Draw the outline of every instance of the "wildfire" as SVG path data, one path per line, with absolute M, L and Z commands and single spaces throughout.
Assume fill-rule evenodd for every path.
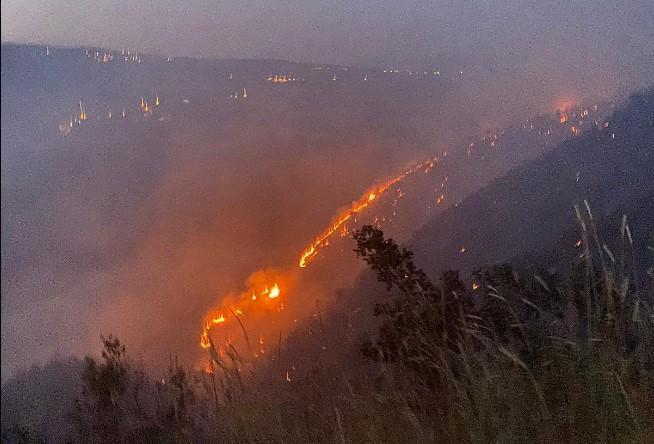
M 210 335 L 212 328 L 226 328 L 235 321 L 244 329 L 241 318 L 247 316 L 256 321 L 261 316 L 270 316 L 271 312 L 280 312 L 284 310 L 284 301 L 282 297 L 282 287 L 288 295 L 288 278 L 294 274 L 289 269 L 284 274 L 277 272 L 273 273 L 259 272 L 263 277 L 255 281 L 249 281 L 246 291 L 235 298 L 227 298 L 220 308 L 209 313 L 205 319 L 200 340 L 200 346 L 206 349 L 214 347 Z M 330 225 L 316 236 L 312 242 L 301 251 L 298 264 L 301 269 L 306 267 L 314 260 L 321 249 L 329 245 L 333 236 L 347 236 L 350 231 L 348 221 L 356 223 L 358 215 L 382 200 L 383 195 L 390 189 L 394 190 L 391 194 L 395 196 L 394 206 L 404 193 L 395 185 L 417 172 L 429 173 L 441 159 L 437 156 L 417 164 L 398 175 L 365 191 L 360 198 L 335 217 Z M 585 117 L 590 113 L 585 109 L 579 112 L 573 111 L 559 111 L 558 118 L 561 123 L 572 123 L 570 118 Z M 444 190 L 449 177 L 445 175 L 439 187 L 434 190 L 436 194 L 436 204 L 442 204 L 445 199 Z M 250 351 L 254 358 L 264 356 L 264 335 L 259 337 L 259 347 Z M 481 138 L 493 148 L 498 138 L 497 133 Z M 467 254 L 467 248 L 464 244 L 457 247 L 458 254 Z M 579 126 L 571 125 L 570 131 L 574 134 L 579 133 Z M 274 83 L 280 83 L 280 78 L 271 76 L 268 80 Z M 472 281 L 471 286 L 473 290 L 480 289 L 480 284 Z M 147 106 L 147 102 L 142 98 L 142 107 Z M 475 145 L 471 143 L 469 147 L 469 154 Z M 441 158 L 447 157 L 447 152 L 443 152 Z M 218 353 L 222 353 L 223 349 L 219 346 Z M 581 240 L 574 245 L 579 248 Z M 603 126 L 605 128 L 609 126 L 607 121 Z M 228 343 L 231 336 L 226 335 Z M 376 217 L 374 223 L 379 223 Z
M 285 308 L 280 298 L 282 295 L 282 287 L 277 279 L 282 277 L 275 272 L 275 276 L 270 276 L 271 272 L 257 272 L 250 277 L 250 288 L 238 296 L 228 298 L 220 308 L 210 311 L 206 317 L 203 325 L 200 340 L 200 346 L 205 349 L 211 348 L 211 341 L 209 336 L 213 328 L 228 328 L 228 325 L 234 325 L 234 321 L 241 323 L 240 317 L 256 315 L 272 310 L 281 311 Z M 271 301 L 280 299 L 278 303 Z M 288 283 L 288 278 L 283 281 Z
M 300 268 L 305 268 L 316 256 L 319 249 L 329 244 L 329 240 L 335 233 L 339 233 L 343 230 L 343 225 L 352 217 L 368 208 L 376 201 L 390 188 L 410 175 L 422 170 L 428 173 L 440 159 L 436 157 L 415 165 L 411 168 L 366 192 L 359 200 L 353 203 L 351 207 L 345 210 L 335 218 L 334 222 L 314 239 L 312 243 L 307 246 L 300 255 L 299 264 Z
M 79 106 L 79 121 L 81 122 L 87 120 L 87 117 L 86 108 L 83 102 L 80 99 Z
M 248 281 L 247 290 L 236 297 L 226 298 L 220 308 L 211 311 L 205 318 L 200 338 L 200 346 L 205 349 L 211 349 L 213 345 L 210 335 L 213 328 L 229 328 L 235 321 L 243 327 L 241 317 L 267 315 L 271 311 L 280 312 L 284 310 L 284 304 L 282 298 L 282 287 L 287 293 L 289 281 L 293 273 L 289 271 L 284 273 L 278 272 L 261 271 L 252 275 Z M 367 190 L 362 197 L 336 217 L 330 226 L 317 236 L 311 244 L 303 250 L 300 256 L 299 264 L 300 268 L 305 268 L 316 256 L 320 249 L 329 245 L 330 238 L 336 234 L 342 236 L 349 232 L 345 222 L 351 219 L 356 223 L 356 216 L 379 201 L 386 191 L 409 176 L 420 171 L 429 172 L 439 161 L 439 156 L 417 164 L 398 175 L 386 181 Z M 253 353 L 254 358 L 264 354 L 264 336 L 259 337 L 259 350 Z M 403 196 L 402 192 L 398 189 L 398 197 Z M 143 104 L 148 105 L 143 98 Z

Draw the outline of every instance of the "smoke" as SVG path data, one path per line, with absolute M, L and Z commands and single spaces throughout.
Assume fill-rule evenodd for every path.
M 316 105 L 283 100 L 275 103 L 275 113 L 270 112 L 271 103 L 266 100 L 243 116 L 235 116 L 218 124 L 205 117 L 184 117 L 172 103 L 169 110 L 178 120 L 137 124 L 91 124 L 64 139 L 52 138 L 46 143 L 19 153 L 3 151 L 3 213 L 3 372 L 60 354 L 82 354 L 98 349 L 100 334 L 117 334 L 139 358 L 155 369 L 166 363 L 171 352 L 192 363 L 197 358 L 200 329 L 207 310 L 243 290 L 252 272 L 274 266 L 284 267 L 284 292 L 292 282 L 300 252 L 332 219 L 337 209 L 346 206 L 380 178 L 402 170 L 408 162 L 422 158 L 435 146 L 427 145 L 417 148 L 411 138 L 397 139 L 417 132 L 410 118 L 390 129 L 374 124 L 395 114 L 360 115 L 357 106 L 343 108 L 326 100 Z M 306 292 L 288 312 L 290 317 L 302 310 L 302 303 L 317 298 L 319 285 L 303 284 Z M 198 98 L 191 105 L 199 110 L 204 105 Z
M 137 355 L 157 367 L 175 352 L 183 359 L 196 359 L 199 330 L 206 312 L 226 297 L 242 292 L 252 271 L 296 265 L 299 252 L 331 220 L 337 209 L 348 205 L 373 183 L 402 171 L 410 161 L 422 160 L 457 145 L 464 136 L 511 123 L 571 102 L 608 98 L 651 77 L 651 5 L 578 2 L 554 7 L 508 2 L 499 7 L 484 1 L 480 6 L 407 7 L 396 2 L 382 7 L 338 5 L 319 26 L 310 26 L 327 6 L 323 4 L 297 12 L 286 5 L 287 18 L 257 10 L 245 21 L 251 29 L 233 29 L 244 11 L 232 10 L 229 23 L 218 27 L 220 13 L 188 10 L 186 25 L 167 15 L 146 37 L 132 22 L 143 10 L 128 14 L 128 29 L 118 32 L 97 25 L 121 7 L 87 16 L 79 41 L 68 33 L 80 26 L 65 26 L 48 15 L 71 8 L 48 8 L 47 21 L 58 25 L 55 34 L 21 34 L 9 21 L 12 5 L 3 16 L 3 40 L 36 38 L 61 43 L 91 43 L 113 46 L 135 46 L 156 52 L 218 56 L 276 57 L 424 70 L 443 69 L 441 83 L 402 81 L 386 76 L 364 82 L 309 84 L 283 93 L 248 87 L 251 98 L 239 108 L 226 104 L 226 87 L 213 85 L 216 69 L 207 70 L 203 84 L 186 85 L 184 62 L 176 84 L 159 88 L 169 120 L 165 122 L 92 124 L 64 139 L 52 134 L 63 115 L 60 110 L 79 101 L 79 91 L 53 91 L 41 86 L 14 90 L 3 79 L 2 168 L 2 379 L 11 370 L 58 354 L 83 354 L 98 347 L 100 333 L 117 333 Z M 353 275 L 356 269 L 344 260 L 325 272 L 310 270 L 317 280 L 302 279 L 299 303 L 312 304 L 315 294 L 332 291 L 338 274 Z M 100 82 L 75 72 L 67 78 L 81 79 L 86 91 L 102 90 Z M 37 14 L 25 30 L 44 29 Z M 98 93 L 97 101 L 120 92 L 115 88 Z M 285 25 L 268 27 L 270 18 Z M 18 19 L 30 14 L 22 5 Z M 181 102 L 189 90 L 190 104 Z

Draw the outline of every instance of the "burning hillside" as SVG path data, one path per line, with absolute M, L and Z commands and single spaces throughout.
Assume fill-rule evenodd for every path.
M 392 222 L 397 213 L 397 202 L 405 193 L 400 187 L 408 178 L 418 173 L 428 174 L 447 157 L 447 151 L 442 154 L 418 163 L 389 179 L 370 187 L 353 203 L 339 212 L 328 226 L 316 236 L 300 253 L 297 268 L 291 264 L 283 264 L 257 271 L 248 278 L 244 290 L 236 294 L 222 295 L 219 304 L 206 313 L 202 326 L 199 346 L 213 353 L 224 354 L 227 347 L 239 351 L 241 358 L 245 349 L 249 358 L 260 358 L 271 345 L 279 350 L 281 339 L 281 330 L 298 322 L 297 317 L 302 316 L 295 311 L 291 314 L 286 312 L 287 304 L 297 303 L 298 291 L 295 285 L 301 280 L 304 270 L 316 260 L 320 252 L 338 239 L 346 237 L 361 223 L 361 218 L 368 216 L 371 209 L 377 207 L 391 191 L 395 198 L 387 217 L 375 217 L 370 220 L 378 226 Z M 442 179 L 437 181 L 434 198 L 420 195 L 419 199 L 427 199 L 427 209 L 442 207 L 447 195 L 458 196 L 445 190 L 451 175 L 456 183 L 470 171 L 487 166 L 486 174 L 494 174 L 493 157 L 497 157 L 506 142 L 518 136 L 504 131 L 497 131 L 481 136 L 475 140 L 448 165 L 447 169 L 456 168 L 461 170 L 446 171 L 441 168 Z M 528 121 L 517 131 L 539 138 L 557 140 L 579 134 L 574 129 L 583 126 L 596 128 L 602 124 L 602 112 L 594 105 L 590 111 L 584 107 L 578 109 L 571 107 L 542 121 Z M 460 245 L 458 254 L 465 254 L 466 248 Z M 510 148 L 504 155 L 511 155 L 514 149 Z M 276 336 L 271 342 L 268 336 L 272 334 Z M 418 189 L 426 187 L 424 182 Z M 563 112 L 567 118 L 562 119 Z
M 263 270 L 253 273 L 247 281 L 246 290 L 236 295 L 225 298 L 219 307 L 209 311 L 204 321 L 199 345 L 205 349 L 212 349 L 214 343 L 210 337 L 214 328 L 225 329 L 221 334 L 225 345 L 231 345 L 236 335 L 242 335 L 251 357 L 259 357 L 265 353 L 265 338 L 259 335 L 258 346 L 254 348 L 241 319 L 246 317 L 256 319 L 260 322 L 275 322 L 270 317 L 284 310 L 287 297 L 292 294 L 292 284 L 297 278 L 298 269 L 292 267 Z M 349 235 L 351 226 L 357 224 L 357 216 L 373 206 L 383 198 L 387 192 L 410 176 L 421 171 L 427 174 L 438 164 L 440 157 L 436 156 L 412 167 L 384 182 L 368 189 L 360 198 L 334 218 L 333 222 L 310 243 L 301 253 L 298 265 L 300 269 L 306 268 L 316 257 L 319 250 L 327 247 L 334 236 L 344 237 Z M 219 350 L 225 351 L 220 342 Z

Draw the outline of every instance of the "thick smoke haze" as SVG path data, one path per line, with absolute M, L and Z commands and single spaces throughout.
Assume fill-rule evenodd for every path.
M 3 120 L 3 293 L 2 316 L 3 375 L 9 370 L 57 355 L 80 354 L 97 349 L 99 334 L 117 333 L 135 353 L 150 363 L 166 362 L 171 352 L 191 361 L 197 354 L 201 322 L 207 310 L 229 295 L 241 291 L 247 276 L 263 267 L 280 266 L 296 268 L 300 250 L 330 221 L 337 209 L 356 199 L 369 185 L 456 142 L 463 131 L 454 125 L 471 117 L 466 107 L 455 104 L 455 94 L 442 90 L 440 102 L 417 98 L 402 102 L 404 87 L 381 94 L 375 88 L 363 92 L 357 84 L 326 93 L 307 87 L 307 98 L 251 88 L 246 112 L 234 105 L 216 113 L 209 111 L 215 98 L 192 96 L 188 104 L 162 90 L 164 121 L 153 120 L 142 124 L 96 122 L 63 138 L 39 116 L 58 113 L 44 104 L 59 102 L 40 91 L 24 93 L 39 98 L 38 106 L 19 107 L 28 97 L 7 95 L 2 110 L 21 108 L 15 119 Z
M 2 118 L 2 380 L 16 369 L 58 355 L 81 354 L 97 349 L 99 333 L 115 333 L 148 362 L 164 363 L 174 351 L 189 361 L 196 357 L 201 317 L 225 295 L 240 291 L 252 271 L 296 263 L 299 252 L 330 220 L 337 210 L 357 198 L 368 186 L 405 168 L 409 163 L 460 145 L 466 136 L 521 121 L 537 113 L 553 111 L 563 105 L 614 97 L 653 80 L 654 7 L 649 1 L 622 3 L 605 1 L 543 2 L 305 2 L 300 6 L 286 1 L 264 2 L 117 2 L 11 0 L 3 2 L 2 41 L 127 48 L 175 57 L 280 59 L 359 66 L 443 70 L 443 83 L 435 87 L 369 81 L 342 87 L 328 81 L 280 95 L 252 88 L 244 109 L 224 105 L 228 87 L 184 81 L 163 86 L 154 81 L 130 97 L 135 106 L 139 94 L 161 93 L 165 120 L 109 127 L 91 122 L 81 132 L 62 138 L 55 131 L 83 94 L 90 109 L 98 109 L 125 85 L 98 86 L 80 74 L 65 88 L 6 83 L 4 74 L 24 66 L 3 66 Z M 207 80 L 227 75 L 224 68 L 207 69 Z M 129 83 L 152 78 L 132 76 Z

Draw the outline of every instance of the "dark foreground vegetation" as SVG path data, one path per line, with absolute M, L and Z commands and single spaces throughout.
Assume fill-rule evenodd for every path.
M 316 359 L 308 372 L 279 379 L 283 358 L 279 354 L 256 372 L 233 350 L 222 357 L 212 352 L 214 373 L 198 372 L 171 359 L 170 369 L 162 379 L 155 380 L 127 355 L 125 346 L 114 336 L 103 338 L 104 348 L 100 361 L 89 357 L 79 366 L 78 390 L 66 412 L 51 412 L 50 425 L 26 425 L 27 412 L 15 411 L 3 395 L 3 442 L 38 442 L 44 440 L 79 442 L 438 442 L 448 443 L 525 442 L 651 442 L 654 437 L 654 348 L 652 308 L 652 269 L 643 277 L 634 275 L 632 235 L 625 217 L 619 231 L 620 251 L 611 251 L 598 237 L 589 209 L 576 209 L 580 230 L 579 252 L 567 275 L 522 275 L 508 264 L 479 269 L 466 285 L 455 271 L 446 271 L 436 283 L 414 264 L 411 252 L 400 247 L 376 228 L 368 225 L 355 233 L 356 250 L 388 292 L 375 297 L 376 334 L 368 341 L 361 334 L 345 335 L 340 321 L 347 308 L 335 308 L 320 327 L 333 346 L 357 351 L 330 363 Z M 290 338 L 286 348 L 302 347 L 303 338 Z

